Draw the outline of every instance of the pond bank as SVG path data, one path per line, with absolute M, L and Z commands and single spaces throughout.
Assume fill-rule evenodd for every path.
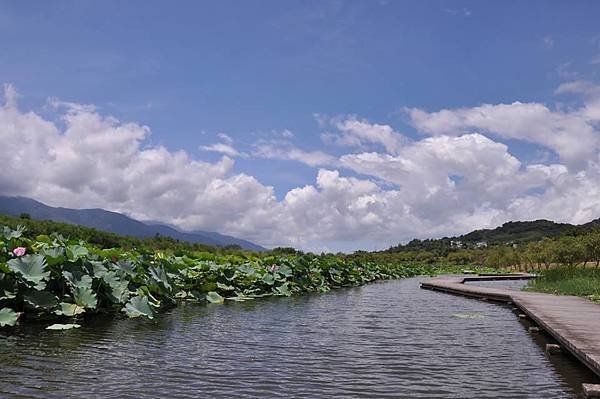
M 509 276 L 439 277 L 421 283 L 421 288 L 440 291 L 499 302 L 512 303 L 557 341 L 561 347 L 569 352 L 596 374 L 600 376 L 600 306 L 583 298 L 571 296 L 560 296 L 549 294 L 508 290 L 497 288 L 492 288 L 463 284 L 470 281 L 482 281 L 524 279 L 533 278 L 528 273 Z

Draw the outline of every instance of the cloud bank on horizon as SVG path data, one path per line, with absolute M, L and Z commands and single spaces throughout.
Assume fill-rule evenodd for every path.
M 533 102 L 518 102 L 429 111 L 413 107 L 402 110 L 421 136 L 413 139 L 391 127 L 351 115 L 331 117 L 315 115 L 322 130 L 321 141 L 328 146 L 306 151 L 296 146 L 294 133 L 286 129 L 276 137 L 238 146 L 232 138 L 222 132 L 216 142 L 201 150 L 223 154 L 215 163 L 198 159 L 184 151 L 173 151 L 150 142 L 151 128 L 132 122 L 124 122 L 103 114 L 93 106 L 49 100 L 47 106 L 57 118 L 45 117 L 41 111 L 19 109 L 17 90 L 10 84 L 5 85 L 5 99 L 0 111 L 0 162 L 3 166 L 0 182 L 0 194 L 27 196 L 55 206 L 80 208 L 99 207 L 128 214 L 137 219 L 161 221 L 187 229 L 213 230 L 251 240 L 266 246 L 290 245 L 311 250 L 334 249 L 337 245 L 357 249 L 366 243 L 382 248 L 412 238 L 462 233 L 476 228 L 493 227 L 509 220 L 549 219 L 582 224 L 600 215 L 600 87 L 585 81 L 568 81 L 557 88 L 556 95 L 576 95 L 580 104 L 568 108 Z M 279 200 L 271 187 L 236 169 L 235 157 L 247 159 L 280 159 L 303 163 L 315 169 L 315 183 L 291 189 Z M 535 144 L 551 155 L 534 162 L 524 162 L 516 157 L 502 140 L 514 140 Z M 341 156 L 322 148 L 341 149 Z

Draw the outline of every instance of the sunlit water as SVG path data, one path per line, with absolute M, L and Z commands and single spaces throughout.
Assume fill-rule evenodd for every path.
M 578 398 L 581 382 L 598 382 L 597 378 L 571 358 L 562 355 L 546 358 L 542 349 L 547 339 L 541 334 L 531 335 L 509 307 L 420 289 L 417 278 L 373 284 L 363 287 L 290 298 L 277 298 L 222 305 L 185 305 L 175 308 L 154 321 L 102 318 L 89 319 L 80 330 L 48 331 L 39 326 L 22 327 L 9 336 L 0 336 L 0 397 L 41 397 L 196 398 L 285 397 L 304 398 L 335 397 L 457 398 Z

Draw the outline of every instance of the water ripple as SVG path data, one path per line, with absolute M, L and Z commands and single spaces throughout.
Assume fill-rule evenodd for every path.
M 85 323 L 81 329 L 61 332 L 46 331 L 37 326 L 22 327 L 9 336 L 0 336 L 0 365 L 3 377 L 0 381 L 0 396 L 36 398 L 154 398 L 159 397 L 182 398 L 288 398 L 346 397 L 372 398 L 574 398 L 579 395 L 581 382 L 598 382 L 597 378 L 570 358 L 562 356 L 545 358 L 542 348 L 546 341 L 543 335 L 532 336 L 509 308 L 459 297 L 418 289 L 418 279 L 408 279 L 302 297 L 265 299 L 253 302 L 203 306 L 189 304 L 173 309 L 156 321 L 97 318 Z M 472 318 L 459 318 L 456 314 L 477 315 Z

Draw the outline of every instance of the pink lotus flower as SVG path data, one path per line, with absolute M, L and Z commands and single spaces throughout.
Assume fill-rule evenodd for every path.
M 13 254 L 18 257 L 22 256 L 26 254 L 26 248 L 24 247 L 17 247 L 13 250 Z

